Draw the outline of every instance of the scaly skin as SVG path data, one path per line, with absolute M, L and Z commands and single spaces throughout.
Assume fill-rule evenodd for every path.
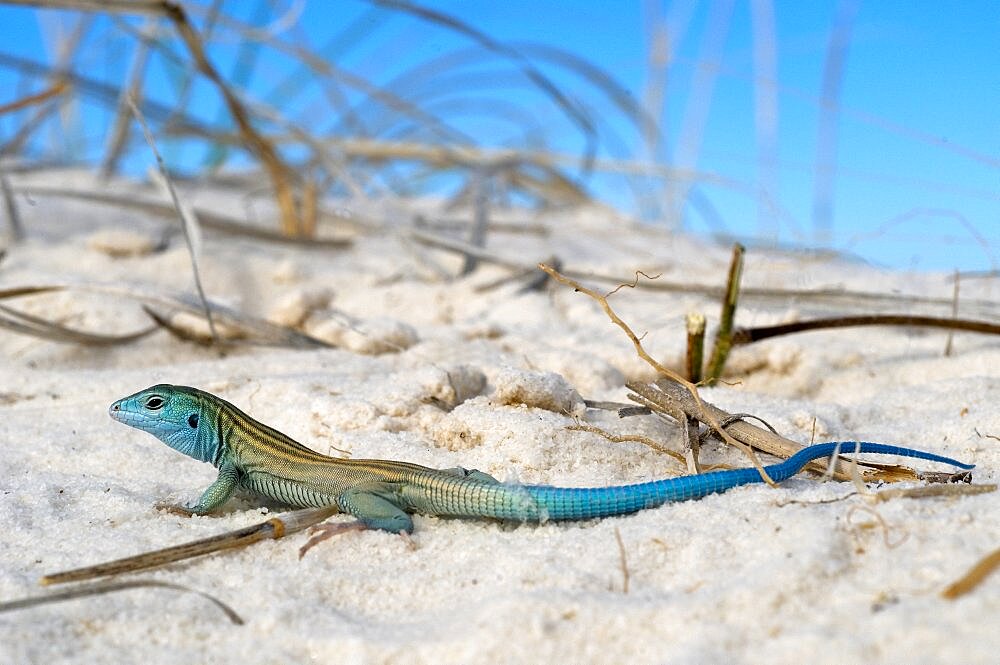
M 631 513 L 673 501 L 693 499 L 763 480 L 755 468 L 728 470 L 630 485 L 592 488 L 572 488 L 504 484 L 484 473 L 460 468 L 441 470 L 396 461 L 331 458 L 307 448 L 278 431 L 256 421 L 225 400 L 195 388 L 163 384 L 151 387 L 114 403 L 110 408 L 111 418 L 154 435 L 172 448 L 219 468 L 219 478 L 207 488 L 196 505 L 183 511 L 200 515 L 216 512 L 239 486 L 292 506 L 304 507 L 336 505 L 340 511 L 355 516 L 363 526 L 398 533 L 413 532 L 411 513 L 534 522 L 550 520 L 579 520 Z M 844 442 L 817 444 L 800 451 L 787 460 L 764 468 L 777 483 L 791 477 L 812 459 L 830 456 L 837 451 L 901 455 L 950 464 L 967 470 L 974 466 L 918 450 L 873 443 Z

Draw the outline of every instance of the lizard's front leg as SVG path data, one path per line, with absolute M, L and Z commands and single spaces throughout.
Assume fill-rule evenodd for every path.
M 216 480 L 204 491 L 199 500 L 194 506 L 186 506 L 167 504 L 156 504 L 156 508 L 175 514 L 189 517 L 193 515 L 204 515 L 212 513 L 221 508 L 233 494 L 238 485 L 240 474 L 236 467 L 230 464 L 223 464 Z

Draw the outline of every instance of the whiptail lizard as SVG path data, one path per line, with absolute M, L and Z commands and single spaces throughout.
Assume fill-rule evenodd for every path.
M 341 512 L 354 516 L 359 522 L 351 525 L 325 525 L 326 537 L 349 528 L 369 528 L 407 534 L 413 531 L 411 513 L 530 522 L 553 520 L 582 520 L 631 513 L 670 502 L 697 498 L 763 480 L 757 468 L 726 470 L 628 485 L 590 488 L 505 484 L 482 472 L 460 468 L 440 470 L 403 462 L 372 459 L 336 459 L 311 450 L 282 433 L 251 418 L 229 402 L 196 388 L 163 384 L 152 387 L 115 402 L 110 408 L 111 418 L 152 434 L 178 451 L 219 468 L 219 475 L 192 508 L 172 508 L 177 513 L 203 515 L 217 511 L 239 487 L 296 507 L 337 506 Z M 866 442 L 838 442 L 810 445 L 783 462 L 763 467 L 777 483 L 791 477 L 811 460 L 843 452 L 901 455 L 949 464 L 968 470 L 975 466 L 919 450 Z

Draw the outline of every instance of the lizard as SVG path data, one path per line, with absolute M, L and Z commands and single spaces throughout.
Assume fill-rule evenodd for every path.
M 193 387 L 158 384 L 112 403 L 108 412 L 113 419 L 153 435 L 172 448 L 195 459 L 213 464 L 220 472 L 193 507 L 169 506 L 170 511 L 185 515 L 207 515 L 218 511 L 239 487 L 295 507 L 333 507 L 356 518 L 356 523 L 319 525 L 321 535 L 310 541 L 301 553 L 320 540 L 349 529 L 376 529 L 408 536 L 413 530 L 412 513 L 431 515 L 541 523 L 550 520 L 583 520 L 627 514 L 671 502 L 699 498 L 746 484 L 764 482 L 759 470 L 753 467 L 725 470 L 619 486 L 579 488 L 504 483 L 483 472 L 461 468 L 437 469 L 404 462 L 374 459 L 345 459 L 326 456 L 303 445 L 275 429 L 260 423 L 226 400 Z M 808 461 L 845 452 L 902 455 L 971 469 L 975 466 L 920 450 L 870 442 L 831 442 L 806 446 L 784 461 L 763 467 L 770 478 L 779 483 L 797 474 Z

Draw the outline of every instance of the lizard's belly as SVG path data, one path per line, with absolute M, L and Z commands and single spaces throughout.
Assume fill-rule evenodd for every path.
M 337 497 L 311 488 L 305 484 L 291 481 L 265 473 L 256 472 L 245 475 L 241 483 L 244 488 L 274 500 L 296 507 L 322 507 L 337 504 Z

